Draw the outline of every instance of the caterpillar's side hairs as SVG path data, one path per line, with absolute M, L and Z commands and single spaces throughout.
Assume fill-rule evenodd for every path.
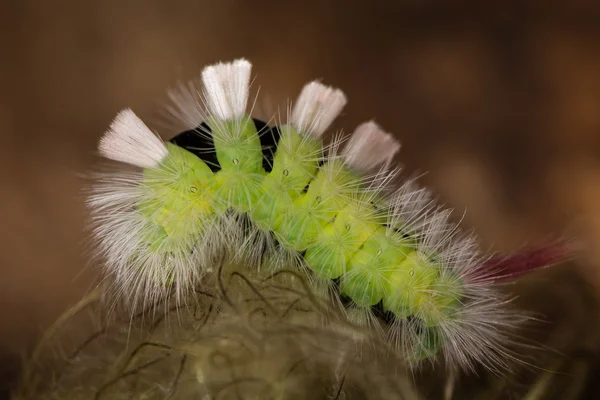
M 190 84 L 168 94 L 174 103 L 169 111 L 191 130 L 184 132 L 190 151 L 172 143 L 180 143 L 177 136 L 165 145 L 129 109 L 120 113 L 99 146 L 104 156 L 145 168 L 140 172 L 107 174 L 98 184 L 90 199 L 100 251 L 119 291 L 136 304 L 150 304 L 174 292 L 183 300 L 208 282 L 202 278 L 214 271 L 226 260 L 241 260 L 246 267 L 264 274 L 290 269 L 312 283 L 312 290 L 339 304 L 350 320 L 382 333 L 412 367 L 442 354 L 449 365 L 472 369 L 479 363 L 496 372 L 506 368 L 512 357 L 513 327 L 528 318 L 511 310 L 508 299 L 494 288 L 473 235 L 464 235 L 450 219 L 450 212 L 435 205 L 429 191 L 417 187 L 412 180 L 391 191 L 396 171 L 388 167 L 401 145 L 372 121 L 359 126 L 341 151 L 342 137 L 336 137 L 332 145 L 324 147 L 321 138 L 347 102 L 340 90 L 313 81 L 303 88 L 286 122 L 272 128 L 246 114 L 251 64 L 244 59 L 207 67 L 202 73 L 203 89 Z M 277 143 L 275 147 L 264 139 L 269 133 Z M 265 163 L 265 154 L 273 157 Z

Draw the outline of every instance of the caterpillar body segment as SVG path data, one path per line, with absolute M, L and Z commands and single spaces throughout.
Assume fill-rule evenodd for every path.
M 266 173 L 262 167 L 262 150 L 258 133 L 251 118 L 245 115 L 247 104 L 250 78 L 251 64 L 245 60 L 238 60 L 229 64 L 220 64 L 205 68 L 202 75 L 209 117 L 207 123 L 210 127 L 217 159 L 221 169 L 215 176 L 215 199 L 216 205 L 222 214 L 231 207 L 241 212 L 247 212 L 258 199 L 260 182 Z
M 260 197 L 260 184 L 265 175 L 262 163 L 262 150 L 257 131 L 251 118 L 246 117 L 232 123 L 213 123 L 212 127 L 215 150 L 221 169 L 215 175 L 215 202 L 222 214 L 230 207 L 240 212 L 248 212 Z M 228 137 L 230 130 L 238 131 L 237 133 Z
M 413 249 L 412 243 L 408 242 L 403 244 L 395 243 L 387 236 L 385 228 L 379 227 L 370 237 L 363 242 L 359 250 L 354 253 L 340 283 L 341 292 L 351 298 L 357 305 L 370 307 L 376 305 L 393 292 L 390 288 L 392 284 L 391 280 L 399 265 L 399 260 L 403 260 Z M 386 307 L 390 312 L 393 308 Z
M 292 125 L 284 125 L 279 129 L 280 135 L 273 161 L 272 170 L 263 180 L 261 190 L 263 195 L 254 208 L 250 212 L 254 221 L 267 229 L 273 230 L 280 224 L 280 220 L 292 207 L 293 202 L 299 197 L 317 172 L 319 163 L 323 156 L 322 141 L 309 135 L 301 135 Z
M 271 270 L 296 265 L 307 271 L 317 293 L 321 283 L 333 288 L 346 305 L 349 320 L 380 329 L 410 362 L 433 358 L 441 352 L 449 362 L 469 368 L 480 361 L 490 368 L 500 368 L 504 362 L 506 336 L 504 328 L 513 323 L 501 297 L 490 285 L 477 279 L 475 269 L 481 262 L 473 240 L 462 237 L 453 224 L 447 222 L 448 213 L 433 207 L 430 194 L 409 181 L 390 194 L 390 163 L 401 146 L 372 121 L 359 126 L 340 152 L 341 139 L 327 149 L 320 138 L 347 103 L 343 93 L 314 81 L 305 86 L 292 109 L 288 122 L 268 129 L 246 113 L 251 66 L 246 60 L 237 61 L 208 67 L 202 72 L 203 92 L 190 85 L 191 93 L 170 92 L 175 103 L 170 112 L 188 123 L 206 117 L 194 130 L 183 133 L 164 144 L 130 110 L 118 116 L 99 147 L 106 157 L 144 168 L 124 181 L 119 173 L 104 177 L 89 201 L 95 216 L 99 248 L 122 291 L 144 301 L 159 298 L 172 288 L 181 296 L 198 285 L 204 272 L 216 266 L 216 259 L 223 255 L 243 258 L 252 266 Z M 206 151 L 192 153 L 177 144 L 194 142 L 194 136 Z M 264 136 L 272 133 L 277 140 L 275 153 L 265 145 Z

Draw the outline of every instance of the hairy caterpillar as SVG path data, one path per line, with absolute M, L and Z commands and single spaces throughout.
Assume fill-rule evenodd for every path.
M 99 144 L 101 155 L 142 169 L 112 173 L 100 177 L 89 200 L 94 215 L 94 233 L 108 269 L 114 276 L 119 289 L 136 303 L 150 304 L 174 290 L 179 298 L 187 296 L 199 283 L 204 273 L 217 268 L 222 257 L 242 258 L 254 269 L 269 271 L 291 267 L 304 272 L 316 290 L 338 298 L 353 321 L 380 329 L 411 365 L 442 353 L 449 364 L 472 369 L 478 362 L 493 370 L 501 369 L 512 356 L 507 346 L 511 343 L 509 328 L 524 318 L 507 309 L 507 301 L 495 288 L 472 236 L 462 234 L 449 219 L 450 212 L 434 205 L 430 193 L 409 181 L 394 190 L 391 183 L 396 173 L 388 167 L 401 145 L 372 121 L 359 126 L 348 139 L 336 138 L 330 146 L 324 146 L 321 137 L 346 104 L 344 93 L 314 81 L 305 86 L 284 121 L 272 128 L 246 114 L 252 65 L 243 59 L 231 63 L 211 65 L 202 71 L 202 89 L 193 84 L 170 92 L 173 103 L 168 110 L 189 128 L 165 144 L 129 109 L 120 112 Z

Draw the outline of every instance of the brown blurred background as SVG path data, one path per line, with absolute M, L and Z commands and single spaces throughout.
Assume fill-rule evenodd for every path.
M 589 248 L 570 273 L 579 273 L 599 289 L 600 229 L 600 3 L 549 1 L 500 3 L 409 1 L 314 1 L 280 2 L 229 0 L 146 1 L 6 0 L 0 1 L 0 188 L 0 353 L 5 374 L 10 375 L 20 358 L 56 316 L 89 289 L 95 273 L 83 251 L 84 207 L 80 175 L 94 166 L 96 143 L 118 110 L 130 106 L 143 117 L 153 117 L 166 88 L 181 79 L 194 78 L 205 64 L 244 56 L 254 62 L 255 88 L 260 84 L 262 99 L 279 102 L 296 95 L 304 82 L 317 77 L 346 91 L 350 102 L 337 127 L 350 131 L 360 122 L 373 118 L 400 138 L 403 144 L 400 158 L 409 175 L 430 171 L 421 179 L 460 215 L 466 209 L 464 225 L 477 231 L 486 249 L 509 250 L 567 233 L 583 239 Z

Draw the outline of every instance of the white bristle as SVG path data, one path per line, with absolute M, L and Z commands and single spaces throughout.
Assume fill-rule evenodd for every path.
M 377 167 L 382 165 L 387 168 L 400 148 L 400 143 L 391 135 L 385 132 L 375 123 L 371 121 L 359 125 L 349 140 L 342 154 L 348 165 L 357 170 L 364 172 L 370 171 Z
M 318 82 L 312 82 L 305 85 L 294 106 L 290 123 L 301 132 L 311 134 L 317 136 L 321 136 L 339 114 L 347 102 L 345 95 L 341 90 L 326 86 Z
M 194 129 L 200 126 L 206 119 L 206 113 L 203 104 L 202 92 L 198 89 L 199 84 L 194 80 L 186 83 L 181 83 L 176 87 L 169 89 L 167 93 L 170 103 L 167 107 L 167 111 L 172 119 L 179 124 L 182 124 L 182 128 L 186 130 Z
M 202 75 L 207 103 L 209 110 L 216 117 L 222 120 L 234 120 L 242 118 L 245 113 L 248 97 L 251 68 L 251 64 L 246 59 L 241 59 L 228 63 L 221 63 L 207 67 L 203 70 Z
M 136 166 L 144 168 L 152 168 L 158 166 L 167 155 L 168 151 L 163 141 L 149 129 L 139 117 L 130 109 L 125 109 L 117 114 L 110 127 L 100 141 L 99 146 L 100 153 L 105 157 L 110 159 L 127 163 Z

